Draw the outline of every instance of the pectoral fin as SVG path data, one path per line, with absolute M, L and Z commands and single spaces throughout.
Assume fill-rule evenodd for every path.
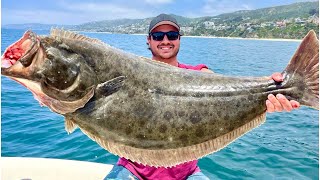
M 98 86 L 96 88 L 96 93 L 97 95 L 108 96 L 118 91 L 123 85 L 125 78 L 125 76 L 119 76 L 115 78 L 110 80 L 103 83 L 98 84 Z
M 78 127 L 74 122 L 72 118 L 68 117 L 66 117 L 65 120 L 65 129 L 68 133 L 69 134 L 73 132 L 74 132 L 74 130 Z

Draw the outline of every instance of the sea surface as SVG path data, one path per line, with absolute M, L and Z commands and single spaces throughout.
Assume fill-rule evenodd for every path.
M 252 179 L 267 180 L 274 179 L 278 180 L 291 179 L 303 180 L 308 179 L 319 179 L 319 112 L 306 107 L 302 107 L 289 113 L 286 112 L 267 114 L 267 121 L 259 127 L 251 131 L 220 151 L 209 155 L 199 160 L 199 165 L 202 171 L 211 179 Z M 7 78 L 2 76 L 1 83 L 1 156 L 36 157 L 54 158 L 87 161 L 111 164 L 115 164 L 118 157 L 107 152 L 85 135 L 78 129 L 73 133 L 68 135 L 64 128 L 64 117 L 54 113 L 45 107 L 41 107 L 30 92 L 21 85 Z M 281 72 L 285 67 L 298 46 L 300 42 L 229 39 L 211 38 L 182 37 L 179 58 L 180 62 L 194 65 L 201 63 L 208 65 L 210 69 L 217 73 L 234 76 L 269 76 L 274 72 Z M 90 37 L 97 38 L 113 46 L 135 54 L 151 58 L 151 53 L 147 48 L 145 35 L 110 34 L 104 33 L 92 33 L 80 32 Z M 20 38 L 24 31 L 16 30 L 2 29 L 1 55 L 6 47 Z M 50 31 L 35 31 L 39 34 L 48 34 Z

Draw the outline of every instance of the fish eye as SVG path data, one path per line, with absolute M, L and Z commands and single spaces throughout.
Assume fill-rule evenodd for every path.
M 50 59 L 54 59 L 54 55 L 51 53 L 47 53 L 47 58 Z

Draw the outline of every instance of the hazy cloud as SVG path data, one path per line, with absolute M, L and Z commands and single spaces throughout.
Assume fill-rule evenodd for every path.
M 205 0 L 204 6 L 202 8 L 202 12 L 206 15 L 218 15 L 224 13 L 234 12 L 240 10 L 250 10 L 252 9 L 251 5 L 239 0 Z
M 114 4 L 101 2 L 101 3 L 89 3 L 84 2 L 74 3 L 66 1 L 57 1 L 56 5 L 60 7 L 56 10 L 45 8 L 38 10 L 32 10 L 24 9 L 23 11 L 16 9 L 10 9 L 2 8 L 2 24 L 27 23 L 34 23 L 57 24 L 79 24 L 87 22 L 95 21 L 116 19 L 127 18 L 145 18 L 153 15 L 147 11 L 144 11 L 130 7 Z
M 74 19 L 74 14 L 71 14 L 67 12 L 62 11 L 44 10 L 38 10 L 34 11 L 30 10 L 25 10 L 23 11 L 11 9 L 3 9 L 2 7 L 2 24 L 6 24 L 27 23 L 34 23 L 55 24 L 70 24 L 70 22 L 69 22 L 71 18 Z M 77 20 L 75 20 L 76 24 Z
M 183 1 L 167 0 L 134 0 L 130 1 L 122 0 L 110 0 L 106 1 L 102 0 L 89 0 L 85 1 L 71 0 L 41 1 L 34 0 L 17 3 L 11 0 L 2 1 L 2 12 L 1 14 L 2 24 L 29 23 L 62 24 L 79 24 L 87 22 L 125 18 L 143 18 L 155 16 L 159 13 L 171 13 L 184 16 L 191 17 L 212 16 L 242 10 L 250 10 L 260 8 L 293 3 L 296 2 L 307 1 L 309 0 L 273 0 L 267 1 L 245 0 L 200 0 L 196 1 L 188 0 Z
M 101 20 L 102 19 L 108 19 L 129 18 L 142 18 L 150 16 L 150 13 L 137 9 L 133 7 L 128 7 L 122 4 L 108 3 L 102 3 L 104 2 L 98 3 L 85 3 L 85 2 L 73 4 L 69 4 L 65 2 L 64 2 L 60 5 L 62 6 L 69 11 L 76 12 L 80 14 L 83 13 L 86 15 L 91 16 L 91 18 L 97 17 Z
M 145 0 L 146 3 L 151 4 L 167 4 L 173 2 L 173 0 Z

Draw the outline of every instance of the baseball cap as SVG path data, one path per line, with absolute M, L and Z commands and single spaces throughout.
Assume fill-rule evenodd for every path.
M 178 24 L 177 20 L 173 17 L 167 14 L 161 14 L 157 16 L 150 22 L 149 29 L 149 33 L 154 29 L 159 26 L 162 25 L 167 24 L 171 25 L 175 27 L 180 31 L 180 26 Z

